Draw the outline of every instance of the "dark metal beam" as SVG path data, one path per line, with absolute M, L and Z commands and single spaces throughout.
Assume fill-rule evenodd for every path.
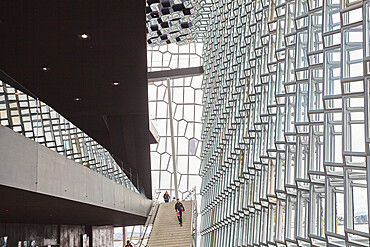
M 157 81 L 165 80 L 168 78 L 172 79 L 188 77 L 200 75 L 204 73 L 203 65 L 198 67 L 184 68 L 168 70 L 156 71 L 152 72 L 148 72 L 148 81 L 149 83 Z

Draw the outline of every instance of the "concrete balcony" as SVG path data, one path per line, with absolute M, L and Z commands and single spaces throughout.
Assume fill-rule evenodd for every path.
M 144 224 L 152 202 L 141 194 L 137 193 L 90 169 L 67 158 L 21 135 L 6 127 L 0 126 L 0 192 L 1 196 L 0 205 L 0 214 L 1 222 L 14 223 L 53 224 L 90 225 L 111 225 L 120 226 Z

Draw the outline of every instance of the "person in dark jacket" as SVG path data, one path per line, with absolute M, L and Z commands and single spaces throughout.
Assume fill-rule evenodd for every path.
M 179 200 L 180 199 L 177 199 L 177 203 L 175 205 L 175 211 L 178 212 L 179 212 L 178 218 L 180 226 L 182 226 L 182 213 L 185 212 L 185 209 L 183 205 Z
M 125 247 L 133 247 L 130 242 L 131 241 L 127 241 L 127 245 L 126 243 Z
M 168 203 L 170 199 L 170 196 L 167 191 L 166 191 L 163 197 L 166 204 L 167 203 Z

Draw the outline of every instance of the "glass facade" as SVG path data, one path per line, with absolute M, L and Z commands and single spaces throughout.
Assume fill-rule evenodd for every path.
M 200 175 L 202 179 L 201 230 L 203 246 L 370 246 L 369 218 L 370 119 L 370 1 L 354 0 L 218 0 L 210 8 L 208 29 L 205 34 L 203 55 L 205 72 L 203 82 L 204 102 Z
M 161 193 L 168 191 L 172 199 L 175 195 L 174 174 L 172 159 L 173 154 L 171 144 L 170 122 L 172 118 L 174 127 L 175 157 L 178 173 L 178 180 L 179 196 L 181 200 L 187 197 L 195 185 L 199 193 L 201 183 L 201 179 L 199 175 L 200 163 L 200 142 L 202 127 L 202 101 L 203 97 L 202 84 L 203 75 L 169 79 L 172 95 L 172 102 L 168 101 L 168 80 L 149 83 L 149 114 L 151 120 L 158 132 L 159 139 L 158 144 L 151 144 L 151 151 L 152 181 L 153 195 L 157 190 Z M 186 45 L 173 44 L 158 46 L 148 46 L 148 72 L 185 68 L 201 66 L 203 62 L 202 58 L 203 44 L 194 42 Z M 169 111 L 169 103 L 172 104 L 172 112 Z M 161 195 L 159 200 L 163 200 Z
M 98 143 L 74 125 L 53 109 L 38 99 L 22 92 L 9 85 L 4 82 L 0 81 L 0 125 L 7 127 L 24 136 L 82 165 L 87 167 L 116 182 L 138 193 L 140 193 L 109 152 Z

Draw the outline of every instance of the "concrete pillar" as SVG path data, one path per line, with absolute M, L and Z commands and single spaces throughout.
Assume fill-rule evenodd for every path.
M 127 240 L 126 239 L 127 232 L 126 231 L 126 227 L 123 227 L 122 233 L 124 234 L 122 235 L 123 237 L 122 236 L 123 242 L 123 247 L 124 247 Z
M 93 240 L 92 243 L 92 247 L 105 246 L 113 246 L 113 242 L 114 228 L 113 226 L 101 226 L 97 227 L 93 226 L 92 229 L 92 236 Z
M 93 243 L 93 239 L 92 234 L 93 234 L 92 230 L 92 226 L 85 226 L 85 233 L 88 235 L 89 239 L 89 247 L 92 247 Z

